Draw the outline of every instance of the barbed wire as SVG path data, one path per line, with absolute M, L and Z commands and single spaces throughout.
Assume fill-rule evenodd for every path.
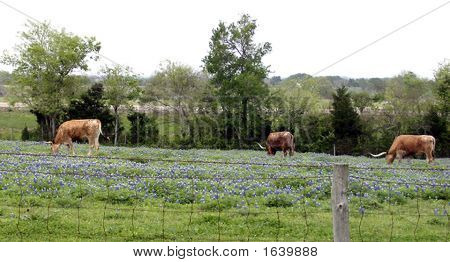
M 105 227 L 108 212 L 143 212 L 162 215 L 161 231 L 162 229 L 161 239 L 167 242 L 167 237 L 165 233 L 166 228 L 164 214 L 168 213 L 179 214 L 191 214 L 193 211 L 162 207 L 156 205 L 152 208 L 138 207 L 117 207 L 105 204 L 102 217 L 102 232 L 105 241 L 120 237 L 122 235 L 108 233 Z M 286 236 L 280 235 L 280 230 L 283 226 L 281 222 L 281 216 L 297 214 L 301 216 L 297 210 L 293 209 L 286 209 L 281 211 L 277 208 L 269 210 L 259 210 L 251 213 L 254 215 L 276 215 L 276 233 L 275 237 L 276 241 L 282 241 Z M 393 219 L 397 216 L 417 217 L 419 215 L 415 212 L 389 211 L 373 211 L 364 212 L 364 215 L 371 216 L 391 216 L 391 226 L 389 230 L 389 241 L 393 241 L 393 236 L 394 226 Z M 99 207 L 93 206 L 76 207 L 44 206 L 28 205 L 23 203 L 18 205 L 22 208 L 27 208 L 25 212 L 36 212 L 32 210 L 38 209 L 47 210 L 47 221 L 50 215 L 50 208 L 57 211 L 58 209 L 73 210 L 79 214 L 79 210 L 86 210 L 99 211 Z M 223 209 L 219 208 L 215 210 L 202 210 L 200 206 L 194 212 L 199 215 L 204 214 L 216 214 L 220 213 L 223 215 L 243 215 L 244 211 L 249 211 Z M 25 214 L 21 216 L 20 209 L 17 219 L 16 227 L 17 233 L 22 241 L 25 233 L 19 224 Z M 308 208 L 307 214 L 324 215 L 332 216 L 329 210 L 323 209 L 313 210 Z M 223 236 L 228 235 L 223 232 L 219 219 L 217 223 L 218 234 L 216 239 L 212 238 L 212 241 L 220 241 L 224 240 Z M 131 234 L 122 236 L 123 237 L 134 239 L 136 237 L 134 221 L 133 218 L 130 223 L 132 229 Z M 77 219 L 77 227 L 76 232 L 78 239 L 82 239 L 82 233 L 78 227 L 81 223 L 79 217 Z M 49 227 L 46 230 L 50 241 L 51 235 L 57 235 L 58 231 L 51 231 Z M 417 222 L 414 228 L 414 239 L 418 242 L 417 230 L 419 223 Z M 350 209 L 349 214 L 353 216 L 361 215 L 361 212 Z M 14 205 L 8 205 L 2 204 L 0 208 L 4 208 L 14 209 L 18 207 Z M 445 215 L 439 216 L 426 213 L 419 216 L 424 217 L 444 217 Z M 247 235 L 247 241 L 251 241 L 251 227 L 248 226 L 249 233 Z M 359 236 L 363 242 L 362 232 L 359 228 Z M 188 238 L 192 241 L 194 238 L 191 233 Z M 248 216 L 246 216 L 246 223 L 250 224 Z M 92 238 L 92 234 L 87 234 L 88 239 Z M 308 234 L 304 234 L 304 240 L 305 242 Z M 309 230 L 307 225 L 305 229 L 305 233 Z M 446 232 L 446 242 L 448 238 L 448 232 Z M 205 237 L 201 237 L 202 241 L 206 241 Z
M 386 166 L 382 167 L 378 166 L 379 167 L 369 166 L 349 166 L 350 169 L 369 170 L 404 170 L 423 171 L 450 171 L 450 167 L 440 167 L 436 168 L 430 167 L 423 168 L 415 167 L 400 167 Z
M 156 162 L 189 163 L 198 164 L 231 165 L 264 166 L 298 168 L 316 168 L 323 169 L 332 167 L 333 163 L 316 163 L 302 164 L 235 162 L 200 160 L 192 160 L 121 157 L 101 157 L 67 156 L 57 155 L 56 157 L 70 157 L 75 158 L 98 159 Z M 119 208 L 107 204 L 111 202 L 108 184 L 107 191 L 107 196 L 103 207 L 102 226 L 104 241 L 118 236 L 110 236 L 106 229 L 106 212 L 112 210 L 124 210 L 132 213 L 131 225 L 132 229 L 132 238 L 136 237 L 135 226 L 135 212 L 150 212 L 161 213 L 162 225 L 161 229 L 162 239 L 166 240 L 165 224 L 166 220 L 165 214 L 169 212 L 185 213 L 189 214 L 189 239 L 193 239 L 191 234 L 192 218 L 194 211 L 194 201 L 191 202 L 191 207 L 189 211 L 169 209 L 166 205 L 164 196 L 162 208 L 156 209 L 147 209 L 138 207 L 137 201 L 131 208 Z M 448 184 L 417 182 L 406 182 L 373 178 L 352 175 L 348 178 L 370 181 L 374 181 L 389 184 L 388 199 L 389 208 L 388 212 L 350 211 L 351 214 L 360 215 L 359 236 L 363 242 L 361 227 L 363 219 L 365 214 L 387 215 L 391 216 L 391 224 L 389 240 L 393 241 L 394 221 L 394 215 L 403 215 L 399 212 L 393 212 L 391 198 L 392 184 L 425 185 L 430 186 L 448 188 Z M 367 48 L 443 7 L 450 2 L 446 2 L 358 49 L 314 73 L 314 76 L 345 60 Z M 128 179 L 132 178 L 141 179 L 164 179 L 190 179 L 192 184 L 200 180 L 215 180 L 219 183 L 223 180 L 247 180 L 243 178 L 231 178 L 223 176 L 218 176 L 210 178 L 206 177 L 201 178 L 190 176 L 181 177 L 165 176 L 127 176 L 119 178 Z M 224 210 L 221 206 L 220 197 L 220 189 L 218 189 L 218 206 L 217 211 L 198 210 L 195 212 L 218 213 L 217 230 L 217 238 L 210 239 L 219 241 L 223 240 L 223 229 L 224 224 L 221 218 L 221 214 L 242 214 L 241 211 Z M 16 232 L 22 241 L 25 233 L 21 227 L 23 209 L 26 205 L 24 201 L 24 185 L 19 181 L 20 194 L 17 206 L 1 206 L 11 208 L 17 208 Z M 405 170 L 428 171 L 448 171 L 450 168 L 384 167 L 373 167 L 349 166 L 350 169 L 365 170 Z M 52 192 L 46 206 L 38 207 L 46 210 L 45 229 L 49 239 L 55 233 L 50 230 L 50 217 L 51 209 L 69 209 L 73 207 L 53 207 L 54 194 Z M 414 229 L 414 238 L 417 242 L 417 231 L 419 226 L 420 218 L 434 215 L 421 213 L 419 199 L 420 194 L 417 190 L 416 199 L 416 212 L 402 214 L 417 217 Z M 286 210 L 280 211 L 277 205 L 274 211 L 265 211 L 260 213 L 277 215 L 276 239 L 278 242 L 282 224 L 280 215 L 299 212 Z M 304 242 L 309 232 L 308 214 L 321 213 L 332 214 L 327 210 L 309 210 L 305 201 L 303 213 L 305 222 Z M 98 210 L 98 207 L 82 207 L 83 197 L 80 193 L 78 205 L 73 208 L 77 210 L 77 234 L 81 240 L 81 232 L 80 228 L 81 220 L 80 210 L 89 209 Z M 272 180 L 287 179 L 318 179 L 331 178 L 331 176 L 272 177 L 248 178 L 248 180 L 255 180 L 268 179 Z M 52 181 L 55 176 L 70 175 L 66 173 L 37 171 L 33 170 L 0 170 L 6 172 L 35 173 L 49 175 Z M 42 154 L 22 153 L 0 152 L 1 155 L 52 157 L 52 155 Z M 247 207 L 246 211 L 247 241 L 250 241 L 250 225 L 249 221 L 250 207 L 248 199 L 246 199 Z M 4 5 L 37 23 L 41 22 L 24 12 L 4 2 L 0 1 Z M 87 177 L 113 177 L 112 174 L 100 175 L 80 174 L 72 170 L 74 176 Z M 114 64 L 118 63 L 100 53 L 99 56 Z M 447 212 L 446 241 L 449 233 L 449 217 Z M 362 194 L 360 190 L 360 206 L 362 206 Z M 194 190 L 191 197 L 195 200 L 196 196 Z M 304 78 L 300 83 L 304 82 L 308 78 Z M 115 174 L 114 178 L 120 176 Z M 135 195 L 137 199 L 137 191 Z
M 16 221 L 16 233 L 21 241 L 26 236 L 25 227 L 22 221 L 26 207 L 46 210 L 45 225 L 44 229 L 49 241 L 58 233 L 51 228 L 50 219 L 53 210 L 73 210 L 76 217 L 76 233 L 79 240 L 83 239 L 82 224 L 82 210 L 95 210 L 102 213 L 100 220 L 103 241 L 109 241 L 120 236 L 110 231 L 108 224 L 108 213 L 113 211 L 131 213 L 130 228 L 130 235 L 124 236 L 128 239 L 134 239 L 142 234 L 136 231 L 136 212 L 146 212 L 158 214 L 161 226 L 159 238 L 163 241 L 168 241 L 176 239 L 172 231 L 168 232 L 167 227 L 171 225 L 168 214 L 187 214 L 187 237 L 191 242 L 196 238 L 193 229 L 194 221 L 193 214 L 216 214 L 216 226 L 217 236 L 211 241 L 221 241 L 230 239 L 227 220 L 229 215 L 239 215 L 244 217 L 244 222 L 247 230 L 246 237 L 241 236 L 248 241 L 252 241 L 252 230 L 251 215 L 263 215 L 274 216 L 274 235 L 275 241 L 281 241 L 287 237 L 282 234 L 285 216 L 293 216 L 298 215 L 304 218 L 303 232 L 298 238 L 307 241 L 311 226 L 309 222 L 310 217 L 314 218 L 315 214 L 327 214 L 332 216 L 330 211 L 316 206 L 307 204 L 306 198 L 289 208 L 281 208 L 278 204 L 272 207 L 258 208 L 252 205 L 245 193 L 243 199 L 247 205 L 236 207 L 226 207 L 222 202 L 222 181 L 242 181 L 269 180 L 273 181 L 286 179 L 291 180 L 303 180 L 314 179 L 331 181 L 331 175 L 291 176 L 267 176 L 259 177 L 251 176 L 238 178 L 225 176 L 199 177 L 192 175 L 175 176 L 159 175 L 138 175 L 139 172 L 125 175 L 121 174 L 119 166 L 115 166 L 109 170 L 113 173 L 89 174 L 89 170 L 79 171 L 74 167 L 68 167 L 52 171 L 28 170 L 21 167 L 0 169 L 0 172 L 13 173 L 30 173 L 46 175 L 52 181 L 59 177 L 72 177 L 77 181 L 75 186 L 81 190 L 82 186 L 79 182 L 82 178 L 89 177 L 120 179 L 153 179 L 162 181 L 164 194 L 162 197 L 149 197 L 156 202 L 145 203 L 143 199 L 139 199 L 136 187 L 131 192 L 133 200 L 130 207 L 123 207 L 113 201 L 110 194 L 111 181 L 108 181 L 106 191 L 107 195 L 100 210 L 98 206 L 83 205 L 83 194 L 77 195 L 77 206 L 59 206 L 54 199 L 59 196 L 51 191 L 46 202 L 38 205 L 28 202 L 25 196 L 26 177 L 21 177 L 17 182 L 20 192 L 20 198 L 16 206 L 6 204 L 0 207 L 17 209 L 18 215 Z M 382 179 L 353 175 L 349 175 L 349 179 L 358 180 L 361 185 L 359 192 L 359 210 L 353 209 L 348 212 L 353 216 L 359 216 L 360 220 L 357 229 L 360 241 L 371 240 L 363 232 L 363 220 L 370 216 L 390 216 L 389 241 L 394 241 L 394 229 L 399 226 L 394 222 L 396 217 L 403 216 L 416 218 L 412 231 L 416 241 L 420 240 L 419 231 L 421 218 L 428 217 L 444 218 L 447 211 L 446 205 L 443 206 L 444 214 L 440 216 L 425 211 L 420 208 L 420 200 L 416 199 L 415 212 L 404 211 L 394 209 L 396 202 L 392 200 L 392 185 L 401 184 L 449 188 L 448 184 L 442 183 L 432 183 L 411 181 L 407 182 Z M 375 181 L 389 185 L 387 201 L 389 210 L 380 210 L 376 211 L 366 210 L 363 201 L 362 186 L 364 181 Z M 189 180 L 192 187 L 189 191 L 191 196 L 190 208 L 183 210 L 167 204 L 168 186 L 165 182 L 169 180 Z M 205 202 L 198 201 L 194 185 L 199 182 L 209 180 L 216 182 L 216 187 L 212 192 L 218 196 Z M 202 205 L 209 201 L 216 201 L 217 207 L 210 209 Z M 447 242 L 449 220 L 447 212 L 447 223 L 445 237 Z M 223 165 L 233 165 L 237 162 L 219 162 Z M 328 169 L 332 166 L 314 166 L 314 168 Z M 273 165 L 269 164 L 270 167 L 279 168 L 277 164 Z M 418 199 L 421 193 L 416 193 Z M 256 163 L 244 163 L 247 165 Z M 302 206 L 302 211 L 298 211 Z M 202 237 L 202 242 L 206 239 Z
M 361 176 L 349 175 L 349 178 L 351 178 L 359 180 L 372 181 L 387 184 L 393 184 L 391 183 L 398 184 L 411 185 L 424 186 L 441 187 L 446 188 L 450 187 L 450 181 L 449 179 L 448 184 L 433 183 L 419 182 L 414 181 L 408 182 L 392 180 L 388 180 L 372 178 Z
M 47 154 L 25 153 L 6 152 L 2 151 L 0 155 L 25 156 L 40 157 L 68 158 L 92 159 L 107 160 L 115 160 L 136 161 L 140 163 L 151 162 L 159 162 L 182 163 L 191 163 L 206 164 L 229 165 L 239 165 L 262 166 L 277 166 L 297 168 L 315 168 L 332 167 L 332 164 L 300 164 L 296 163 L 292 164 L 278 163 L 269 163 L 247 162 L 239 161 L 235 162 L 225 161 L 198 160 L 198 159 L 187 160 L 183 159 L 170 159 L 152 158 L 130 157 L 120 157 L 88 156 L 68 155 L 64 155 L 56 154 L 58 155 Z
M 293 163 L 270 163 L 250 162 L 238 161 L 234 162 L 226 161 L 217 161 L 193 159 L 189 160 L 183 159 L 169 159 L 153 158 L 131 157 L 119 157 L 97 156 L 66 155 L 56 154 L 57 155 L 47 154 L 11 152 L 0 151 L 0 155 L 23 156 L 39 157 L 68 158 L 90 159 L 107 160 L 122 160 L 142 163 L 151 162 L 164 162 L 177 163 L 206 164 L 229 165 L 238 165 L 261 166 L 277 166 L 295 168 L 332 168 L 336 164 L 346 164 L 341 162 L 329 163 L 322 163 L 318 162 L 305 164 Z M 402 170 L 425 171 L 450 171 L 450 167 L 436 168 L 427 168 L 405 167 L 387 167 L 353 166 L 349 165 L 349 169 L 372 170 Z
M 186 180 L 193 179 L 196 181 L 214 181 L 218 182 L 218 180 L 235 181 L 269 180 L 290 180 L 313 179 L 327 179 L 333 177 L 330 175 L 311 175 L 289 176 L 278 176 L 256 177 L 253 176 L 249 177 L 239 177 L 217 176 L 199 176 L 187 175 L 176 177 L 178 176 L 156 175 L 152 176 L 144 175 L 122 175 L 117 172 L 113 173 L 95 174 L 87 174 L 83 172 L 74 172 L 70 174 L 66 172 L 59 172 L 64 170 L 50 171 L 29 170 L 19 169 L 0 169 L 0 172 L 13 173 L 20 173 L 29 174 L 27 173 L 46 175 L 51 176 L 51 175 L 63 177 L 80 178 L 108 178 L 131 179 L 136 179 L 138 180 L 143 179 L 162 180 L 166 179 L 175 180 Z M 349 179 L 353 179 L 365 181 L 370 181 L 388 184 L 392 183 L 413 186 L 420 186 L 441 187 L 446 188 L 450 187 L 450 180 L 446 183 L 431 183 L 416 181 L 402 181 L 379 179 L 362 176 L 349 175 Z
M 76 176 L 83 178 L 89 178 L 93 177 L 98 178 L 111 178 L 134 179 L 147 179 L 162 180 L 166 179 L 179 180 L 185 179 L 186 180 L 193 179 L 196 181 L 205 181 L 212 180 L 216 181 L 220 180 L 233 181 L 240 181 L 263 180 L 280 180 L 287 179 L 285 180 L 294 179 L 325 179 L 331 177 L 330 175 L 291 176 L 280 176 L 258 177 L 243 177 L 235 178 L 237 177 L 217 176 L 206 177 L 187 176 L 189 175 L 178 177 L 174 176 L 160 175 L 149 176 L 141 175 L 122 175 L 118 173 L 113 174 L 109 173 L 100 175 L 94 174 L 76 173 L 68 174 L 67 172 L 49 171 L 26 170 L 16 169 L 0 169 L 0 172 L 15 173 L 24 173 L 26 174 L 31 173 L 51 176 L 52 175 L 63 177 L 70 177 L 76 178 Z
M 78 206 L 75 207 L 71 206 L 50 206 L 51 209 L 82 210 L 92 210 L 97 211 L 105 209 L 109 211 L 128 212 L 137 212 L 160 213 L 162 206 L 157 208 L 148 208 L 140 207 L 142 208 L 126 207 L 114 207 L 114 204 L 100 209 L 95 206 L 83 206 L 85 207 Z M 273 215 L 282 214 L 299 214 L 298 210 L 290 209 L 286 209 L 282 211 L 278 210 L 278 213 L 275 207 L 275 211 L 266 210 L 262 211 L 255 211 L 251 214 L 259 213 L 260 214 L 269 214 Z M 236 208 L 236 210 L 226 210 L 224 207 L 221 213 L 223 214 L 238 215 L 247 214 L 247 211 L 244 212 Z M 173 208 L 173 209 L 165 207 L 165 213 L 171 213 L 190 214 L 191 210 L 181 210 Z M 325 209 L 312 210 L 313 207 L 309 207 L 308 213 L 313 214 L 327 214 L 332 215 L 330 211 Z M 382 215 L 391 215 L 391 212 L 381 211 L 365 211 L 364 214 L 377 216 Z M 394 214 L 401 216 L 407 216 L 416 217 L 418 212 L 407 212 L 395 211 Z M 21 207 L 26 207 L 47 210 L 48 206 L 44 205 L 24 205 L 22 202 Z M 216 213 L 219 211 L 213 210 L 206 210 L 199 206 L 196 211 L 196 213 L 203 213 L 207 214 L 212 213 Z M 19 207 L 16 205 L 1 204 L 0 208 L 8 208 L 13 209 Z M 421 216 L 428 217 L 433 217 L 446 216 L 444 215 L 439 215 L 428 213 L 430 214 L 421 214 Z M 349 214 L 357 216 L 361 214 L 361 211 L 351 210 L 350 209 Z M 240 209 L 247 209 L 247 207 Z

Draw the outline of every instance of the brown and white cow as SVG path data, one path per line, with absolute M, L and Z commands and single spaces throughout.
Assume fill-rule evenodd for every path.
M 267 138 L 266 143 L 266 148 L 265 148 L 260 144 L 258 143 L 261 149 L 266 149 L 268 155 L 275 155 L 277 150 L 282 150 L 285 157 L 289 151 L 289 153 L 290 157 L 294 155 L 295 146 L 294 141 L 294 137 L 290 132 L 284 131 L 286 132 L 278 132 L 270 133 Z
M 388 152 L 383 152 L 379 154 L 375 155 L 369 154 L 374 157 L 378 157 L 386 154 L 386 160 L 388 164 L 392 164 L 396 157 L 400 162 L 403 157 L 413 156 L 419 153 L 425 153 L 428 164 L 434 160 L 435 142 L 435 137 L 428 135 L 400 135 L 395 138 Z
M 88 156 L 92 155 L 91 154 L 91 149 L 94 148 L 97 152 L 99 148 L 99 142 L 98 140 L 101 133 L 102 135 L 101 125 L 101 121 L 97 119 L 83 119 L 79 120 L 70 120 L 62 123 L 58 128 L 57 133 L 53 141 L 47 143 L 51 144 L 51 150 L 53 154 L 56 154 L 62 144 L 66 144 L 68 146 L 68 150 L 71 150 L 72 155 L 74 155 L 74 150 L 72 140 L 77 139 L 83 139 L 87 138 L 89 143 L 89 149 Z

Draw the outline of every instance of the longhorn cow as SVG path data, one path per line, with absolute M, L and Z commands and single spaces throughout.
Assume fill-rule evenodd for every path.
M 285 131 L 286 132 L 278 132 L 270 133 L 267 138 L 266 143 L 266 148 L 264 148 L 261 144 L 257 143 L 261 149 L 266 149 L 268 155 L 275 155 L 277 151 L 282 150 L 285 157 L 289 151 L 289 156 L 293 156 L 295 148 L 294 139 L 293 135 L 289 132 Z
M 435 142 L 435 137 L 428 135 L 400 135 L 395 138 L 388 152 L 383 152 L 375 155 L 369 154 L 374 157 L 378 157 L 386 155 L 386 160 L 388 164 L 392 164 L 396 157 L 400 162 L 403 157 L 412 156 L 418 153 L 425 153 L 428 164 L 434 160 Z
M 56 136 L 53 141 L 48 142 L 46 143 L 51 144 L 51 150 L 53 154 L 56 154 L 62 144 L 66 144 L 68 148 L 74 156 L 74 149 L 73 145 L 72 140 L 77 139 L 83 139 L 87 138 L 89 143 L 89 147 L 88 156 L 92 155 L 91 154 L 91 149 L 94 148 L 97 152 L 99 148 L 99 142 L 98 140 L 101 133 L 103 135 L 101 128 L 101 121 L 97 119 L 83 119 L 79 120 L 71 120 L 64 122 L 58 127 Z

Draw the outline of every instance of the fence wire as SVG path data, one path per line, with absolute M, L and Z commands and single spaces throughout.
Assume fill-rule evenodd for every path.
M 445 183 L 426 183 L 406 182 L 389 180 L 372 178 L 361 176 L 350 175 L 348 179 L 353 179 L 359 182 L 359 194 L 357 195 L 359 203 L 359 210 L 360 218 L 358 228 L 359 241 L 364 241 L 361 227 L 365 216 L 370 214 L 388 216 L 390 221 L 389 230 L 389 242 L 393 241 L 394 230 L 396 218 L 403 216 L 415 218 L 415 222 L 411 222 L 414 226 L 413 233 L 414 241 L 420 241 L 417 235 L 420 224 L 421 218 L 431 217 L 435 218 L 439 216 L 435 209 L 433 214 L 429 214 L 423 213 L 420 203 L 423 198 L 424 189 L 419 187 L 425 186 L 442 189 L 445 195 L 443 200 L 442 198 L 442 216 L 446 218 L 446 230 L 445 241 L 448 242 L 448 235 L 450 228 L 450 224 L 447 206 L 450 205 L 449 198 L 450 200 L 450 181 Z M 363 203 L 363 185 L 365 181 L 377 182 L 386 185 L 388 189 L 387 192 L 387 198 L 388 208 L 387 212 L 382 212 L 378 211 L 372 212 L 367 212 Z M 414 204 L 415 212 L 404 212 L 394 211 L 393 194 L 393 186 L 397 184 L 411 186 L 415 186 L 415 195 L 413 199 L 415 202 Z
M 281 197 L 277 195 L 273 205 L 262 209 L 255 206 L 247 191 L 239 196 L 244 204 L 239 208 L 226 208 L 225 184 L 230 182 L 241 183 L 261 181 L 267 183 L 285 183 L 284 186 L 293 186 L 296 182 L 305 185 L 304 190 L 310 190 L 315 184 L 308 185 L 310 181 L 326 181 L 331 188 L 331 179 L 332 164 L 301 164 L 234 162 L 195 160 L 161 159 L 143 159 L 111 157 L 86 157 L 76 156 L 75 158 L 86 159 L 136 161 L 140 163 L 163 162 L 170 162 L 174 164 L 186 164 L 228 166 L 254 166 L 267 167 L 274 170 L 270 176 L 255 176 L 266 174 L 257 170 L 251 170 L 251 175 L 246 177 L 218 176 L 204 176 L 198 177 L 192 174 L 182 174 L 178 176 L 153 174 L 149 175 L 146 171 L 124 174 L 116 165 L 98 175 L 87 170 L 78 170 L 74 167 L 68 167 L 51 171 L 27 169 L 24 165 L 13 168 L 0 167 L 0 182 L 12 175 L 22 174 L 13 180 L 17 186 L 18 199 L 16 205 L 10 204 L 0 205 L 4 209 L 17 209 L 17 215 L 14 220 L 15 233 L 21 241 L 27 240 L 28 232 L 24 218 L 29 209 L 44 209 L 44 226 L 49 242 L 58 235 L 59 227 L 52 224 L 52 216 L 60 210 L 71 212 L 76 222 L 76 236 L 78 240 L 93 238 L 90 232 L 85 232 L 85 213 L 93 212 L 101 210 L 101 233 L 104 241 L 110 241 L 119 237 L 128 240 L 142 239 L 142 223 L 138 214 L 146 213 L 158 215 L 159 219 L 159 236 L 155 236 L 151 239 L 166 241 L 177 241 L 176 235 L 173 231 L 173 215 L 187 215 L 187 222 L 182 232 L 189 241 L 219 241 L 230 240 L 230 217 L 243 217 L 242 231 L 237 240 L 244 241 L 252 241 L 258 239 L 258 225 L 253 222 L 255 217 L 274 217 L 273 232 L 269 239 L 273 241 L 285 241 L 287 227 L 293 217 L 301 218 L 302 230 L 297 230 L 295 239 L 305 241 L 316 238 L 309 235 L 317 229 L 313 219 L 320 217 L 331 217 L 330 207 L 315 207 L 308 203 L 311 199 L 305 196 L 297 201 L 295 205 L 287 207 L 280 205 Z M 441 178 L 438 182 L 400 181 L 357 174 L 358 170 L 381 170 L 404 169 L 429 172 L 439 172 L 447 176 L 449 168 L 428 168 L 358 167 L 350 166 L 349 184 L 358 185 L 358 189 L 350 192 L 357 197 L 357 201 L 352 201 L 350 212 L 351 217 L 357 218 L 356 233 L 351 240 L 371 241 L 370 235 L 364 234 L 364 223 L 372 216 L 385 216 L 389 220 L 388 241 L 394 241 L 394 231 L 397 226 L 396 220 L 406 216 L 413 225 L 412 234 L 415 241 L 420 241 L 419 231 L 422 219 L 446 219 L 445 228 L 445 241 L 448 241 L 450 224 L 448 215 L 449 181 Z M 72 179 L 75 183 L 74 187 L 78 193 L 74 198 L 77 204 L 70 206 L 58 205 L 59 196 L 57 191 L 51 189 L 42 199 L 44 203 L 33 204 L 27 199 L 29 191 L 29 175 L 39 175 L 48 179 L 50 186 L 58 183 L 60 179 Z M 387 211 L 383 208 L 370 210 L 364 202 L 364 192 L 367 181 L 383 184 L 387 187 Z M 421 207 L 424 192 L 422 187 L 439 189 L 444 192 L 442 203 L 442 215 L 431 214 L 428 209 Z M 400 185 L 416 188 L 414 199 L 414 212 L 409 211 L 395 210 L 398 206 L 396 202 L 394 188 Z M 130 207 L 117 206 L 112 196 L 114 183 L 123 180 L 130 182 L 134 186 L 127 197 L 132 199 Z M 170 188 L 170 181 L 186 181 L 184 186 L 189 197 L 188 208 L 177 209 L 169 196 L 173 193 Z M 102 206 L 93 206 L 87 198 L 93 197 L 83 193 L 86 188 L 85 180 L 91 182 L 93 178 L 102 180 L 106 196 L 101 200 Z M 111 232 L 112 225 L 109 216 L 113 212 L 124 212 L 132 216 L 129 221 L 130 235 Z M 138 191 L 137 184 L 146 180 L 161 184 L 162 198 L 150 198 L 147 204 Z M 216 237 L 210 238 L 198 234 L 198 218 L 204 214 L 215 214 Z M 306 175 L 300 172 L 294 176 L 287 176 L 276 172 L 282 168 L 304 170 L 324 170 L 322 175 Z M 198 189 L 199 182 L 212 182 L 211 201 L 201 202 L 197 199 L 203 195 Z M 0 152 L 1 155 L 38 157 L 72 158 L 72 156 L 4 152 Z M 213 207 L 203 210 L 202 203 Z M 6 193 L 9 188 L 2 188 Z M 150 225 L 156 221 L 148 221 Z M 321 190 L 328 191 L 329 187 Z
M 217 161 L 194 159 L 190 160 L 182 159 L 170 159 L 154 158 L 132 157 L 91 156 L 74 155 L 50 154 L 26 153 L 7 151 L 0 151 L 0 155 L 19 156 L 41 157 L 58 158 L 92 159 L 103 160 L 115 160 L 130 161 L 142 163 L 158 162 L 181 163 L 206 164 L 223 165 L 240 165 L 263 166 L 273 166 L 299 168 L 332 168 L 335 163 L 318 163 L 320 162 L 302 164 L 296 163 L 264 163 L 252 162 L 236 161 L 232 162 L 228 161 Z M 450 171 L 450 167 L 428 167 L 424 168 L 414 167 L 382 166 L 372 167 L 368 166 L 349 166 L 350 169 L 373 170 L 403 170 L 426 171 Z

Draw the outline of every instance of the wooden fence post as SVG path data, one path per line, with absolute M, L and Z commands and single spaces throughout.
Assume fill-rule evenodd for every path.
M 348 186 L 348 181 L 349 169 L 347 164 L 335 164 L 334 166 L 332 186 L 331 198 L 331 202 L 333 215 L 333 233 L 335 242 L 350 242 L 349 221 L 349 209 L 347 196 Z

